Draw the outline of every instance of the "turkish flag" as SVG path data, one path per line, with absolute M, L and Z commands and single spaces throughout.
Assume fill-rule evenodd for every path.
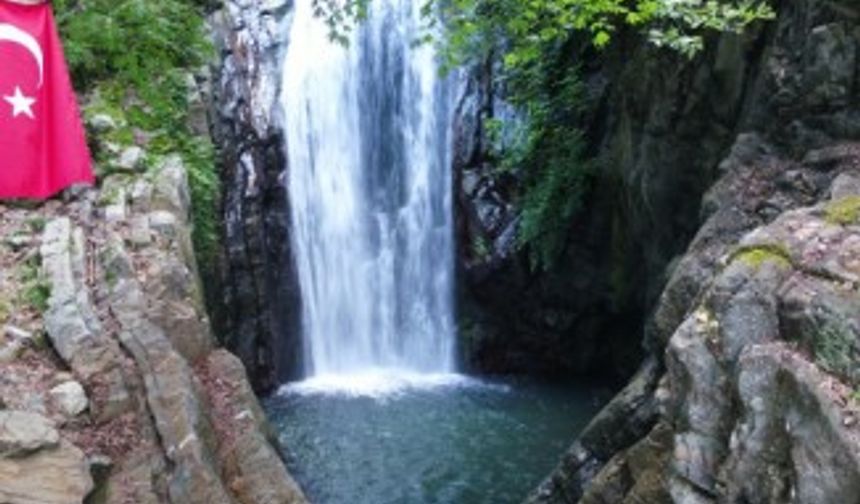
M 49 4 L 25 5 L 0 0 L 0 198 L 47 198 L 75 183 L 92 183 L 94 179 L 90 154 L 88 150 L 77 104 L 68 73 L 60 40 Z

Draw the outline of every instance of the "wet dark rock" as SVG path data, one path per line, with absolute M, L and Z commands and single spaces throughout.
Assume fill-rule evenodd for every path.
M 221 152 L 223 187 L 224 254 L 221 296 L 215 303 L 216 325 L 224 335 L 224 343 L 241 358 L 257 390 L 267 390 L 297 373 L 301 351 L 298 331 L 300 302 L 297 282 L 290 250 L 286 160 L 284 154 L 284 136 L 275 119 L 279 112 L 281 66 L 290 19 L 291 1 L 281 0 L 260 3 L 230 0 L 211 19 L 221 59 L 214 71 L 215 82 L 211 105 L 214 139 Z
M 635 377 L 588 425 L 578 439 L 563 457 L 559 466 L 525 502 L 531 504 L 550 502 L 579 502 L 592 480 L 617 453 L 621 453 L 643 438 L 653 429 L 659 418 L 658 403 L 655 392 L 662 372 L 658 359 L 653 358 L 646 361 Z

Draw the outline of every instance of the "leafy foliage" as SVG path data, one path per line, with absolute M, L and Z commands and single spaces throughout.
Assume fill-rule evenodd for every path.
M 183 69 L 199 66 L 203 63 L 208 52 L 199 2 L 175 0 L 54 0 L 54 7 L 73 79 L 78 88 L 85 90 L 95 83 L 106 80 L 114 80 L 133 86 L 138 92 L 155 95 L 166 79 L 175 78 L 175 74 Z
M 543 44 L 563 42 L 574 32 L 589 33 L 595 46 L 604 47 L 610 42 L 613 34 L 622 26 L 632 26 L 645 30 L 651 42 L 659 46 L 665 46 L 691 56 L 703 47 L 703 32 L 710 30 L 740 32 L 755 20 L 772 19 L 775 11 L 763 0 L 425 0 L 422 8 L 429 29 L 436 26 L 438 18 L 444 20 L 446 35 L 442 42 L 448 56 L 458 59 L 484 53 L 503 38 L 508 44 L 505 61 L 512 65 L 540 58 Z M 361 20 L 366 14 L 369 0 L 314 0 L 318 15 L 328 23 L 333 39 L 344 41 L 355 20 Z M 427 40 L 433 29 L 419 35 L 418 40 Z
M 213 147 L 208 140 L 195 136 L 189 126 L 189 72 L 204 65 L 213 53 L 205 32 L 203 12 L 207 0 L 53 0 L 54 8 L 74 84 L 78 90 L 89 95 L 89 113 L 106 113 L 119 121 L 122 127 L 111 134 L 110 140 L 120 144 L 131 144 L 142 131 L 147 138 L 146 148 L 150 158 L 176 153 L 181 155 L 188 170 L 193 207 L 195 248 L 204 271 L 214 262 L 218 242 L 217 205 L 219 195 L 219 181 L 215 167 Z
M 478 4 L 491 4 L 493 13 L 507 13 L 504 34 L 512 44 L 505 60 L 510 66 L 529 62 L 540 56 L 539 48 L 542 43 L 562 41 L 573 32 L 588 32 L 595 47 L 603 47 L 607 45 L 618 28 L 626 25 L 646 29 L 651 42 L 659 46 L 666 46 L 692 57 L 703 45 L 702 33 L 706 30 L 730 31 L 739 32 L 753 21 L 773 17 L 773 10 L 765 3 L 749 0 L 734 1 L 696 0 L 640 0 L 633 2 L 625 0 L 550 0 L 519 2 L 512 0 L 478 0 Z M 481 38 L 481 32 L 472 30 L 471 15 L 464 18 L 454 12 L 454 31 L 465 31 L 467 39 L 474 37 Z M 471 0 L 455 0 L 462 3 L 471 3 Z
M 593 175 L 593 164 L 584 160 L 584 143 L 581 133 L 575 126 L 584 101 L 582 85 L 575 65 L 559 63 L 560 53 L 553 58 L 549 56 L 540 63 L 508 72 L 507 86 L 512 104 L 521 110 L 525 120 L 519 135 L 501 153 L 502 169 L 520 172 L 523 178 L 523 191 L 520 199 L 521 215 L 519 243 L 528 250 L 533 268 L 552 266 L 561 254 L 567 241 L 570 221 L 582 205 Z M 554 52 L 547 50 L 547 57 Z
M 425 0 L 422 9 L 426 22 L 426 31 L 415 35 L 418 42 L 436 41 L 446 69 L 500 58 L 505 65 L 497 77 L 506 89 L 507 99 L 521 111 L 526 123 L 513 143 L 499 150 L 503 168 L 522 172 L 525 181 L 521 202 L 520 244 L 528 249 L 533 267 L 551 267 L 564 250 L 572 218 L 584 201 L 594 173 L 593 164 L 585 161 L 583 136 L 576 126 L 584 99 L 575 62 L 569 60 L 565 48 L 575 34 L 584 34 L 596 48 L 606 47 L 620 28 L 628 26 L 642 31 L 653 44 L 671 49 L 691 57 L 703 48 L 703 34 L 713 30 L 739 32 L 754 21 L 773 17 L 774 13 L 764 0 Z M 317 14 L 327 20 L 334 41 L 346 42 L 354 21 L 365 16 L 368 0 L 316 0 Z
M 329 28 L 331 41 L 332 40 L 345 45 L 349 42 L 349 35 L 353 30 L 355 25 L 355 21 L 360 21 L 366 18 L 367 10 L 368 0 L 313 0 L 313 6 L 315 15 L 325 21 Z

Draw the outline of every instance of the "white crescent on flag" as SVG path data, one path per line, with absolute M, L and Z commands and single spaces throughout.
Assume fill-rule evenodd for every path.
M 44 76 L 44 57 L 42 49 L 37 40 L 28 33 L 13 25 L 4 23 L 0 23 L 0 42 L 7 41 L 21 45 L 30 52 L 38 64 L 39 74 L 38 87 L 42 87 Z

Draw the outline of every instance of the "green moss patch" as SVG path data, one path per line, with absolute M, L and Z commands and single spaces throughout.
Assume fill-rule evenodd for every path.
M 766 262 L 770 262 L 785 268 L 791 268 L 793 264 L 790 252 L 784 245 L 777 244 L 762 245 L 742 248 L 735 253 L 731 258 L 730 263 L 739 261 L 757 270 Z
M 860 349 L 857 345 L 857 338 L 851 330 L 838 323 L 830 322 L 822 325 L 814 343 L 814 349 L 816 362 L 825 369 L 847 380 L 854 385 L 860 384 Z
M 825 219 L 828 223 L 836 225 L 848 225 L 860 223 L 860 196 L 850 196 L 830 202 L 824 207 Z
M 6 323 L 9 319 L 12 313 L 13 308 L 11 302 L 0 295 L 0 324 Z
M 23 288 L 19 293 L 19 304 L 30 307 L 40 313 L 44 313 L 48 308 L 48 302 L 51 294 L 51 290 L 50 286 L 44 278 L 40 275 L 41 261 L 39 256 L 35 256 L 20 266 L 18 273 L 18 280 Z

